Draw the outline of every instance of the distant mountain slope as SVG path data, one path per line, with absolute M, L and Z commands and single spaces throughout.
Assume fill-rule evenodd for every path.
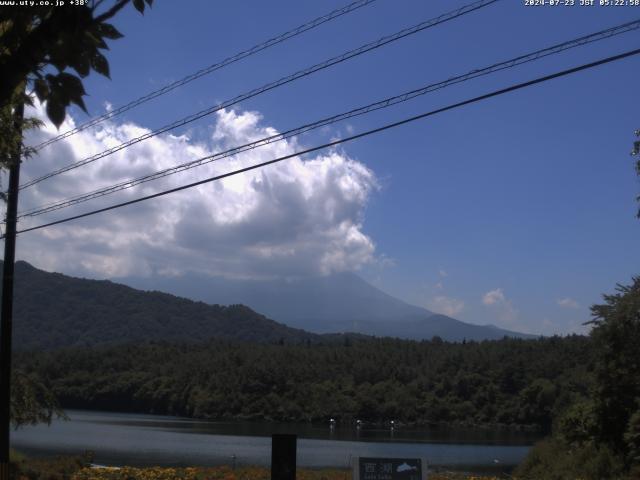
M 208 303 L 232 304 L 241 303 L 287 325 L 317 333 L 340 332 L 355 332 L 364 334 L 415 339 L 430 339 L 436 335 L 450 341 L 496 339 L 506 336 L 519 337 L 531 337 L 524 334 L 509 331 L 488 325 L 483 326 L 466 323 L 404 302 L 383 292 L 353 273 L 341 273 L 323 277 L 288 280 L 233 280 L 220 277 L 209 277 L 190 274 L 179 277 L 123 278 L 117 280 L 135 288 L 163 291 Z
M 239 303 L 250 305 L 255 309 L 283 322 L 320 332 L 333 332 L 337 329 L 357 329 L 359 321 L 384 321 L 390 318 L 399 318 L 419 316 L 432 316 L 432 312 L 403 302 L 377 289 L 353 273 L 342 273 L 329 276 L 302 278 L 291 280 L 238 280 L 219 277 L 211 277 L 189 274 L 181 277 L 123 278 L 114 280 L 142 290 L 158 290 L 209 303 L 232 304 Z
M 201 341 L 213 338 L 263 342 L 316 340 L 318 336 L 273 321 L 243 305 L 223 306 L 206 304 L 158 292 L 144 292 L 108 281 L 87 280 L 39 270 L 25 262 L 17 262 L 14 304 L 14 346 L 19 349 L 44 348 L 48 349 L 66 346 L 86 346 L 150 340 Z

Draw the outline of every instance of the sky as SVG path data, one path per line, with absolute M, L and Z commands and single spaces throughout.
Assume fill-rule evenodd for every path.
M 177 276 L 188 271 L 237 278 L 292 277 L 354 271 L 382 290 L 408 302 L 469 322 L 540 334 L 585 333 L 591 305 L 639 272 L 640 220 L 635 218 L 639 185 L 630 151 L 640 120 L 638 113 L 638 77 L 640 58 L 632 58 L 454 110 L 369 137 L 133 206 L 18 236 L 17 256 L 43 269 L 91 278 L 155 275 Z M 400 93 L 640 17 L 640 7 L 528 6 L 517 0 L 503 0 L 468 15 L 434 27 L 259 96 L 22 191 L 20 210 L 65 198 L 229 148 Z M 204 1 L 175 2 L 159 1 L 141 17 L 131 6 L 113 21 L 125 37 L 110 43 L 111 80 L 93 74 L 85 80 L 89 113 L 96 116 L 345 4 L 339 1 L 214 2 Z M 457 0 L 409 1 L 378 0 L 369 5 L 268 50 L 223 69 L 91 129 L 54 144 L 23 164 L 24 181 L 108 148 L 348 50 L 466 4 Z M 89 203 L 21 222 L 22 228 L 169 188 L 321 144 L 543 75 L 639 47 L 640 31 L 636 31 L 422 96 L 410 102 L 219 161 Z M 91 118 L 73 108 L 60 132 Z M 49 123 L 42 131 L 31 133 L 28 141 L 38 143 L 58 133 Z

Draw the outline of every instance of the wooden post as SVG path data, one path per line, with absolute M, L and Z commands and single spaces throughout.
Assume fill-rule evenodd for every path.
M 6 216 L 6 229 L 4 239 L 4 255 L 2 285 L 2 301 L 0 309 L 1 318 L 0 323 L 0 480 L 9 480 L 10 421 L 10 393 L 11 381 L 12 327 L 15 248 L 20 162 L 22 139 L 20 138 L 19 146 L 12 156 L 9 172 L 9 181 Z M 22 125 L 24 110 L 24 106 L 21 102 L 14 111 L 15 125 L 18 134 L 22 137 Z
M 297 436 L 293 434 L 272 434 L 272 450 L 271 473 L 271 480 L 295 480 L 296 476 L 296 462 Z

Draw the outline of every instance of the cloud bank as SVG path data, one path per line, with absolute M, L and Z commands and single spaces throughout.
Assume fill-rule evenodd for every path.
M 437 295 L 431 299 L 428 304 L 428 307 L 435 312 L 442 313 L 448 316 L 454 316 L 458 314 L 463 310 L 465 305 L 463 301 L 443 295 Z
M 369 199 L 378 186 L 375 174 L 363 164 L 339 150 L 329 150 L 312 157 L 297 157 L 266 167 L 125 208 L 21 235 L 18 244 L 18 256 L 45 269 L 97 277 L 161 274 L 174 275 L 189 271 L 222 276 L 262 278 L 328 274 L 336 271 L 353 270 L 376 260 L 374 241 L 363 232 L 364 212 Z M 162 135 L 142 142 L 88 165 L 38 184 L 21 192 L 20 210 L 65 198 L 191 160 L 277 133 L 275 129 L 266 125 L 258 112 L 219 111 L 211 135 L 204 141 L 196 142 L 187 135 Z M 108 197 L 21 222 L 22 228 L 160 191 L 295 152 L 301 148 L 294 139 L 279 142 L 138 186 Z M 147 128 L 128 122 L 118 123 L 112 121 L 57 142 L 24 164 L 22 180 L 25 181 L 148 132 Z M 32 134 L 29 143 L 37 144 L 59 133 L 50 123 L 45 128 Z M 60 132 L 75 127 L 73 119 L 67 119 Z
M 465 302 L 459 299 L 454 298 L 445 294 L 444 279 L 448 277 L 447 271 L 442 268 L 438 268 L 438 280 L 432 288 L 433 295 L 431 297 L 426 303 L 427 308 L 435 312 L 444 314 L 448 316 L 454 316 L 462 312 L 465 307 Z
M 494 308 L 498 315 L 498 319 L 503 326 L 519 329 L 523 331 L 527 330 L 525 326 L 518 323 L 519 312 L 513 305 L 511 301 L 506 297 L 502 288 L 496 288 L 496 289 L 489 291 L 483 295 L 482 300 L 483 305 Z
M 562 307 L 564 308 L 568 308 L 575 309 L 579 308 L 579 305 L 577 301 L 571 298 L 567 297 L 557 300 L 557 304 Z
M 497 289 L 487 292 L 483 297 L 482 301 L 484 305 L 489 306 L 493 305 L 502 304 L 506 301 L 502 288 L 497 288 Z

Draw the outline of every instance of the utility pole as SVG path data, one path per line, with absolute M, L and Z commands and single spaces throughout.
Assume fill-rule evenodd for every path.
M 8 195 L 7 196 L 6 223 L 2 285 L 2 298 L 0 310 L 1 317 L 0 324 L 0 480 L 9 480 L 10 421 L 10 401 L 12 340 L 12 323 L 15 251 L 17 214 L 22 138 L 22 128 L 24 112 L 24 105 L 22 101 L 16 107 L 14 113 L 14 126 L 18 139 L 17 146 L 10 159 Z

